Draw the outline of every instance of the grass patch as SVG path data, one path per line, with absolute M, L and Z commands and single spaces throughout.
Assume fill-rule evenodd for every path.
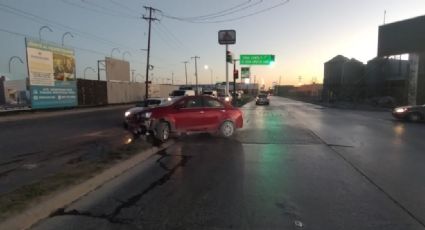
M 150 146 L 139 141 L 126 145 L 122 146 L 110 152 L 100 159 L 93 161 L 85 161 L 64 165 L 61 170 L 50 176 L 28 185 L 23 186 L 14 191 L 0 196 L 0 222 L 10 217 L 23 211 L 30 206 L 59 191 L 80 183 L 94 176 L 120 161 L 122 161 L 141 151 L 150 147 Z

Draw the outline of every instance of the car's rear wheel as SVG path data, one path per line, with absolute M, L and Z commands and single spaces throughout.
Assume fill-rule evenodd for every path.
M 407 118 L 409 121 L 414 122 L 419 122 L 417 121 L 421 120 L 421 118 L 420 114 L 416 113 L 410 113 Z
M 170 135 L 170 128 L 168 123 L 163 121 L 159 123 L 157 127 L 156 132 L 155 138 L 159 141 L 163 143 L 167 141 L 169 139 Z
M 225 121 L 220 127 L 220 132 L 221 136 L 226 137 L 230 137 L 234 134 L 235 130 L 235 127 L 233 122 L 231 121 Z

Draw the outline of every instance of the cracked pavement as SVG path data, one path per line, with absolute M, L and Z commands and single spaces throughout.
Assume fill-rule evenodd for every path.
M 234 138 L 225 139 L 205 134 L 184 136 L 178 139 L 176 144 L 153 156 L 124 174 L 40 222 L 33 229 L 41 230 L 54 229 L 260 229 L 390 229 L 425 229 L 425 202 L 423 198 L 425 183 L 423 179 L 425 158 L 423 151 L 424 144 L 421 139 L 425 134 L 424 125 L 396 122 L 387 113 L 326 109 L 313 105 L 282 98 L 272 97 L 270 106 L 255 106 L 252 102 L 243 108 L 245 123 Z

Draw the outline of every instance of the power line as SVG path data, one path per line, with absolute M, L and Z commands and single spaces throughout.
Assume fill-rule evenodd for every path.
M 193 20 L 196 21 L 203 21 L 207 20 L 221 17 L 237 13 L 248 9 L 261 4 L 262 2 L 263 4 L 263 0 L 259 0 L 255 2 L 244 7 L 237 9 L 226 12 L 212 16 L 202 18 L 199 20 Z
M 86 52 L 95 54 L 104 56 L 108 56 L 109 54 L 94 50 L 77 46 L 68 46 L 76 50 L 84 51 Z M 5 29 L 0 28 L 0 31 L 6 33 L 7 33 L 18 36 L 25 37 L 31 37 L 30 35 L 16 32 Z M 140 62 L 139 60 L 131 59 L 129 59 L 129 61 L 134 62 Z
M 181 46 L 184 47 L 186 47 L 177 36 L 168 29 L 169 28 L 164 25 L 166 24 L 161 23 L 157 23 L 161 26 L 158 27 L 161 29 L 166 33 Z
M 120 6 L 120 7 L 133 12 L 139 14 L 139 12 L 133 9 L 132 8 L 125 5 L 121 3 L 114 0 L 111 0 L 109 1 L 118 6 Z
M 171 45 L 171 42 L 170 44 L 169 39 L 167 39 L 163 36 L 162 32 L 157 29 L 158 28 L 153 27 L 154 32 L 156 32 L 155 34 L 168 46 L 173 49 L 177 51 L 178 48 L 175 46 Z
M 132 16 L 116 12 L 112 13 L 109 11 L 114 11 L 110 9 L 98 4 L 85 0 L 81 0 L 82 3 L 86 3 L 86 6 L 78 4 L 78 3 L 67 1 L 69 0 L 62 0 L 63 3 L 82 9 L 98 13 L 114 17 L 132 19 L 138 19 L 138 17 L 136 16 Z M 87 5 L 93 7 L 87 7 Z
M 282 6 L 290 2 L 290 0 L 285 0 L 285 1 L 271 6 L 254 12 L 252 13 L 246 14 L 236 17 L 213 21 L 203 20 L 198 21 L 194 20 L 189 20 L 182 18 L 166 15 L 163 16 L 170 19 L 173 19 L 184 22 L 193 23 L 205 23 L 203 24 L 212 23 L 219 23 L 236 21 L 241 19 L 249 17 L 266 12 L 271 10 Z
M 22 10 L 15 8 L 5 4 L 0 3 L 0 7 L 4 7 L 0 9 L 0 10 L 23 17 L 31 21 L 36 21 L 41 24 L 47 24 L 51 26 L 59 27 L 66 30 L 70 30 L 79 36 L 94 40 L 103 42 L 103 43 L 115 46 L 119 46 L 125 48 L 133 50 L 137 50 L 136 49 L 116 42 L 110 41 L 99 36 L 71 27 L 42 17 Z
M 195 16 L 191 17 L 186 17 L 170 16 L 166 16 L 173 19 L 184 20 L 193 20 L 206 18 L 220 14 L 233 10 L 250 3 L 253 0 L 248 0 L 248 1 L 238 4 L 235 6 L 222 10 L 217 12 L 211 13 L 204 15 Z

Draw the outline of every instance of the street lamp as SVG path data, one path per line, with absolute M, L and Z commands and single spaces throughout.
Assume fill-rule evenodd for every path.
M 96 70 L 94 68 L 90 67 L 86 67 L 84 70 L 84 74 L 83 75 L 85 80 L 86 78 L 86 71 L 89 70 L 94 71 L 92 72 L 96 73 Z
M 41 28 L 40 26 L 39 33 L 39 40 L 41 41 L 42 40 L 41 35 L 41 33 L 43 29 L 47 29 L 51 32 L 53 32 L 53 30 L 48 26 L 42 26 Z
M 11 64 L 14 59 L 15 59 L 19 60 L 21 64 L 23 64 L 23 60 L 19 57 L 17 56 L 13 56 L 9 59 L 8 72 L 11 73 Z
M 203 67 L 207 70 L 210 70 L 211 76 L 211 84 L 215 84 L 213 82 L 213 69 L 207 65 L 206 65 Z
M 122 56 L 123 61 L 125 58 L 126 53 L 127 54 L 131 56 L 132 56 L 130 52 L 129 51 L 125 51 Z
M 116 50 L 119 54 L 120 52 L 119 48 L 113 48 L 111 51 L 111 58 L 113 58 L 113 52 Z
M 62 46 L 64 46 L 64 39 L 66 35 L 68 35 L 72 38 L 74 38 L 73 34 L 71 32 L 67 32 L 63 34 L 62 37 Z

